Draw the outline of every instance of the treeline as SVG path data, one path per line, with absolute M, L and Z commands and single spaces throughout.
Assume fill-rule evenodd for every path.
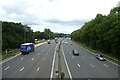
M 55 38 L 55 34 L 49 29 L 45 28 L 44 31 L 45 32 L 42 32 L 38 31 L 34 32 L 33 36 L 34 34 L 34 39 L 39 39 L 37 40 L 44 39 L 54 39 Z
M 29 26 L 21 24 L 21 23 L 6 22 L 2 22 L 2 49 L 4 52 L 7 48 L 8 50 L 10 49 L 19 48 L 21 43 L 32 42 L 34 43 L 36 38 L 37 39 L 39 40 L 42 39 L 52 39 L 56 36 L 55 35 L 50 29 L 44 29 L 44 32 L 40 32 L 40 31 L 33 32 L 33 31 Z
M 88 22 L 79 29 L 71 33 L 71 35 L 72 39 L 78 42 L 79 42 L 83 43 L 92 48 L 103 52 L 106 53 L 107 53 L 120 56 L 120 7 L 116 7 L 114 8 L 113 8 L 107 16 L 101 14 L 97 14 L 97 16 L 95 18 Z
M 34 42 L 33 34 L 33 30 L 29 27 L 26 25 L 24 25 L 20 23 L 6 22 L 2 22 L 2 50 L 5 51 L 3 50 L 8 49 L 19 48 L 19 47 L 21 43 L 30 42 Z

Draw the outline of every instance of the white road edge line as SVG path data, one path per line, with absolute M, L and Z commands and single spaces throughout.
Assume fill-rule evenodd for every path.
M 97 55 L 95 53 L 91 51 L 86 49 L 87 48 L 83 48 L 83 47 L 78 45 L 78 44 L 75 43 L 76 45 L 85 50 L 95 55 Z M 107 59 L 107 61 L 108 61 L 117 66 L 119 66 L 119 65 Z
M 38 66 L 37 71 L 38 72 L 40 68 Z
M 9 58 L 4 60 L 0 61 L 0 64 L 2 64 L 6 62 L 15 58 L 21 55 L 23 53 L 20 52 L 19 54 Z M 46 44 L 47 43 L 44 43 L 39 46 Z M 35 48 L 36 48 L 36 47 L 35 46 Z
M 20 72 L 24 70 L 24 67 L 20 69 Z
M 55 59 L 57 46 L 59 44 L 57 44 L 55 48 L 53 60 L 52 64 L 51 75 L 50 76 L 50 80 L 52 80 L 53 71 Z
M 69 67 L 68 66 L 67 61 L 65 57 L 64 52 L 62 46 L 61 46 L 63 57 L 64 55 L 64 58 L 67 68 L 70 78 L 72 80 L 72 78 Z
M 80 67 L 80 64 L 78 64 L 78 67 Z
M 7 66 L 9 67 L 5 68 L 5 70 L 9 69 L 11 67 Z
M 108 65 L 104 64 L 104 66 L 108 67 Z

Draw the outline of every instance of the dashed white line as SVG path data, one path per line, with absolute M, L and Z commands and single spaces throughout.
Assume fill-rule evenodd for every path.
M 69 69 L 66 58 L 65 57 L 64 52 L 62 47 L 61 46 L 62 50 L 62 53 L 66 64 L 69 75 L 71 80 L 72 80 L 72 76 Z
M 108 67 L 108 65 L 104 64 L 104 66 Z
M 34 58 L 31 59 L 34 60 Z
M 95 67 L 93 66 L 95 65 L 91 64 L 92 67 Z
M 38 72 L 40 68 L 37 68 L 37 72 Z
M 20 72 L 24 70 L 24 67 L 20 69 Z
M 20 59 L 23 60 L 23 58 Z
M 44 61 L 45 59 L 46 58 L 41 59 Z
M 78 64 L 78 67 L 80 67 L 80 64 Z
M 74 56 L 71 57 L 74 59 Z
M 10 68 L 10 67 L 9 66 L 4 69 L 6 70 Z

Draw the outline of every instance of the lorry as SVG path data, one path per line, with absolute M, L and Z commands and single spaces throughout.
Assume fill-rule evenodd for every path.
M 20 52 L 22 52 L 23 56 L 25 54 L 29 54 L 29 52 L 33 52 L 35 48 L 34 43 L 23 43 L 25 44 L 20 44 Z

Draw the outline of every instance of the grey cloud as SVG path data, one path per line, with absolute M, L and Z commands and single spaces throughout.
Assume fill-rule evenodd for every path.
M 56 24 L 67 25 L 80 26 L 84 24 L 84 23 L 90 21 L 88 20 L 77 20 L 67 21 L 63 21 L 55 19 L 51 19 L 53 20 L 49 20 L 46 22 Z
M 0 18 L 4 20 L 5 20 L 5 16 L 6 18 L 6 20 L 10 20 L 15 21 L 22 22 L 23 24 L 36 25 L 41 24 L 39 18 L 34 15 L 30 14 L 26 12 L 27 8 L 29 8 L 29 5 L 25 4 L 27 2 L 23 1 L 25 2 L 21 1 L 19 2 L 18 0 L 18 2 L 7 6 L 1 6 L 1 8 L 6 12 L 2 17 L 4 18 Z M 9 16 L 14 13 L 15 14 L 17 15 L 14 17 Z
M 20 2 L 18 2 L 11 5 L 6 6 L 2 6 L 2 8 L 7 12 L 5 13 L 12 14 L 10 13 L 15 13 L 20 15 L 25 13 L 25 11 L 28 7 L 28 5 L 27 4 L 23 4 L 26 2 L 23 3 L 22 1 Z

